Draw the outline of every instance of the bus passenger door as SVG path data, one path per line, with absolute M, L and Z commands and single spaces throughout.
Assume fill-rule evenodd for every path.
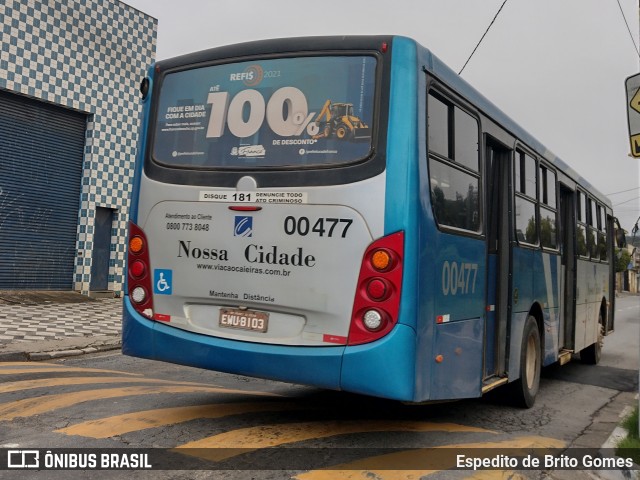
M 559 329 L 559 344 L 560 350 L 573 351 L 575 344 L 575 335 L 576 275 L 576 266 L 575 231 L 576 227 L 575 208 L 575 191 L 560 183 L 560 214 L 562 219 L 561 224 L 561 248 L 562 278 L 564 285 L 561 291 L 561 313 Z
M 486 171 L 485 184 L 486 191 L 487 243 L 487 267 L 488 271 L 485 333 L 484 372 L 485 385 L 491 385 L 491 379 L 506 376 L 507 329 L 508 319 L 508 297 L 510 289 L 510 268 L 509 175 L 509 163 L 512 156 L 512 150 L 487 137 Z

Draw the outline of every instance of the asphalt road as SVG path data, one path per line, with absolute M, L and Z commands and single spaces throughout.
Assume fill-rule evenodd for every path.
M 576 361 L 561 367 L 545 368 L 536 405 L 527 410 L 512 407 L 496 394 L 480 399 L 419 406 L 262 380 L 125 357 L 117 353 L 89 355 L 44 363 L 0 363 L 0 447 L 15 449 L 44 448 L 86 448 L 85 452 L 100 452 L 100 448 L 127 448 L 134 452 L 147 452 L 146 448 L 176 449 L 151 451 L 165 460 L 173 459 L 195 469 L 145 472 L 103 471 L 0 471 L 0 478 L 188 478 L 333 480 L 341 478 L 375 480 L 465 478 L 483 479 L 526 478 L 592 478 L 593 473 L 554 470 L 523 471 L 508 467 L 480 472 L 442 470 L 456 461 L 452 455 L 470 448 L 534 448 L 599 447 L 612 431 L 624 406 L 634 404 L 638 385 L 640 297 L 618 298 L 616 332 L 607 338 L 600 366 L 585 366 Z M 424 463 L 428 455 L 439 460 L 434 465 Z M 392 470 L 399 465 L 410 470 Z

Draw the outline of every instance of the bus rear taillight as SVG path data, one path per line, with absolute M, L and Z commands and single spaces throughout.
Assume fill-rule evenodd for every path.
M 381 301 L 385 300 L 388 296 L 392 289 L 388 282 L 381 278 L 372 278 L 368 283 L 366 289 L 367 295 L 372 299 L 376 301 Z
M 145 234 L 142 229 L 132 222 L 129 222 L 129 229 L 128 258 L 127 260 L 128 280 L 128 291 L 132 304 L 136 311 L 149 318 L 153 318 L 153 302 L 151 284 L 151 277 L 149 271 L 149 256 L 148 243 Z
M 146 265 L 140 260 L 136 260 L 131 263 L 131 264 L 129 268 L 129 272 L 134 278 L 138 279 L 143 277 L 146 272 Z
M 351 322 L 348 341 L 349 345 L 364 344 L 380 338 L 387 334 L 397 322 L 399 309 L 402 277 L 402 258 L 404 246 L 404 232 L 398 232 L 373 242 L 366 250 L 362 262 L 358 281 Z

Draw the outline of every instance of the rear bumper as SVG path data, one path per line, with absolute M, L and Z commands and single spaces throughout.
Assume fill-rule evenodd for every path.
M 228 340 L 190 332 L 142 317 L 132 307 L 128 295 L 124 300 L 122 354 L 196 367 L 249 376 L 317 386 L 330 389 L 340 389 L 340 372 L 344 347 L 330 347 L 322 348 L 279 346 Z
M 296 347 L 243 342 L 207 336 L 190 332 L 142 317 L 132 308 L 129 297 L 125 295 L 123 318 L 123 354 L 127 355 L 236 374 L 269 379 L 409 401 L 413 400 L 414 382 L 415 336 L 412 329 L 400 324 L 386 337 L 371 344 L 349 347 Z

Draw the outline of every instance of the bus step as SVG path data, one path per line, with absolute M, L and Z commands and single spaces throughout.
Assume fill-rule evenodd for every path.
M 486 393 L 493 389 L 505 384 L 508 382 L 508 378 L 496 377 L 491 377 L 484 380 L 482 388 L 482 394 Z
M 560 365 L 563 365 L 567 363 L 571 360 L 573 352 L 572 350 L 568 350 L 564 349 L 559 352 L 559 356 L 558 360 Z

